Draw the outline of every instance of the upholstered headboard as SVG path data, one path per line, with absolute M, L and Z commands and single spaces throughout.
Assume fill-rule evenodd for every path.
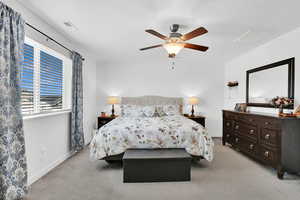
M 183 98 L 177 97 L 171 97 L 153 96 L 143 96 L 139 97 L 122 97 L 121 100 L 121 104 L 127 104 L 144 106 L 151 105 L 179 105 L 180 109 L 181 114 L 182 113 L 183 105 Z

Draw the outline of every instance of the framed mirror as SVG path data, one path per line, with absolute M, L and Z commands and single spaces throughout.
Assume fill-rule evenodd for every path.
M 290 99 L 294 99 L 294 93 L 295 71 L 295 65 L 294 67 L 295 58 L 292 58 L 274 63 L 253 69 L 246 71 L 246 100 L 247 106 L 264 107 L 276 107 L 270 103 L 272 99 L 278 96 L 281 97 L 287 97 Z M 293 109 L 294 105 L 289 106 L 284 108 Z

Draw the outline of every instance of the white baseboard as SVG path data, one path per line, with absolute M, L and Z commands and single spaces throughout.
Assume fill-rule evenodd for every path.
M 27 181 L 29 186 L 44 176 L 49 172 L 52 170 L 67 159 L 72 155 L 71 152 L 69 152 L 67 153 L 53 162 L 48 166 L 42 169 L 38 172 L 33 174 L 32 176 L 28 177 L 28 181 Z

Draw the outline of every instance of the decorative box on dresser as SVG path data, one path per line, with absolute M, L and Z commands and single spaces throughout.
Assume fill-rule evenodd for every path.
M 271 166 L 277 169 L 277 175 L 279 179 L 283 178 L 285 172 L 296 173 L 300 172 L 300 118 L 285 118 L 270 114 L 266 114 L 251 112 L 246 112 L 246 113 L 227 110 L 223 110 L 223 145 L 229 144 L 234 148 L 254 159 Z

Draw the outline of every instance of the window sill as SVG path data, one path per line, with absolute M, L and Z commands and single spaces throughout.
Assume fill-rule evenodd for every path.
M 23 120 L 33 119 L 38 118 L 51 116 L 60 115 L 64 114 L 71 113 L 71 109 L 66 109 L 64 110 L 56 111 L 44 113 L 40 113 L 27 115 L 23 115 Z

